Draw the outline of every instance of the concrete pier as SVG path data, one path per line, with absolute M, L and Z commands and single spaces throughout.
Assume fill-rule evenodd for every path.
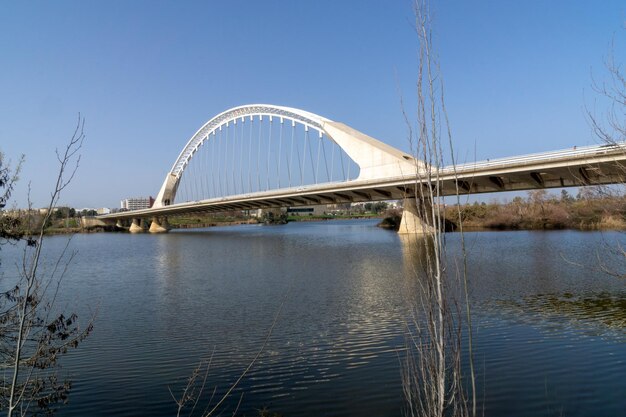
M 133 218 L 129 230 L 130 233 L 140 233 L 144 232 L 143 226 L 142 223 L 142 219 L 137 218 Z
M 153 217 L 149 230 L 150 233 L 167 233 L 170 229 L 168 222 L 166 217 L 159 218 L 157 217 Z
M 423 235 L 435 233 L 435 228 L 429 224 L 431 221 L 432 211 L 432 207 L 430 203 L 427 199 L 421 199 L 417 200 L 413 197 L 404 199 L 402 216 L 398 234 L 406 234 Z M 420 204 L 418 208 L 418 200 Z

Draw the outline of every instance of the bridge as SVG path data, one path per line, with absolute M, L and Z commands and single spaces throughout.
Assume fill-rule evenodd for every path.
M 152 208 L 97 216 L 98 221 L 109 223 L 131 221 L 130 232 L 143 232 L 142 221 L 151 221 L 149 232 L 164 232 L 168 230 L 167 217 L 193 213 L 290 207 L 383 200 L 405 199 L 401 232 L 413 233 L 425 230 L 416 203 L 422 196 L 420 190 L 431 186 L 441 196 L 482 193 L 620 183 L 624 181 L 626 158 L 626 144 L 592 146 L 449 166 L 436 169 L 408 154 L 341 123 L 295 108 L 258 104 L 232 108 L 210 119 L 189 139 L 166 176 Z

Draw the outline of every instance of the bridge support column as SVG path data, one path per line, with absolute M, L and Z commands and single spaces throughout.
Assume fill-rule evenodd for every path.
M 121 220 L 123 219 L 118 219 L 116 223 L 115 222 L 115 227 L 119 229 L 124 229 L 129 228 L 125 225 L 125 221 Z
M 402 218 L 398 232 L 400 234 L 429 235 L 435 232 L 435 228 L 429 224 L 431 221 L 432 211 L 432 207 L 430 203 L 427 199 L 419 199 L 420 207 L 418 207 L 416 197 L 404 198 Z
M 143 226 L 142 223 L 142 219 L 136 218 L 134 218 L 129 228 L 129 232 L 132 233 L 139 233 L 144 232 Z
M 169 231 L 170 229 L 169 225 L 167 221 L 167 218 L 165 217 L 159 219 L 158 217 L 154 217 L 152 220 L 149 230 L 150 233 L 165 233 Z

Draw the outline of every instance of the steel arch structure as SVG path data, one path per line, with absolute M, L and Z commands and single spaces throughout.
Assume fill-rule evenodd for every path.
M 424 167 L 422 162 L 403 152 L 358 131 L 346 125 L 300 109 L 266 104 L 251 104 L 232 108 L 221 113 L 207 121 L 188 141 L 180 153 L 166 177 L 155 200 L 154 208 L 164 207 L 173 204 L 182 175 L 199 148 L 213 137 L 218 130 L 232 123 L 236 124 L 238 120 L 244 122 L 246 118 L 250 119 L 268 117 L 270 121 L 274 118 L 279 118 L 282 124 L 285 120 L 290 121 L 293 125 L 298 124 L 303 125 L 306 130 L 316 130 L 320 136 L 325 135 L 342 149 L 360 168 L 359 175 L 354 181 L 365 180 L 378 180 L 412 174 L 416 173 Z

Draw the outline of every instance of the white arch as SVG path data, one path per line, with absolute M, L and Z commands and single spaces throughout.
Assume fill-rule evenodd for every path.
M 187 143 L 179 155 L 167 176 L 154 203 L 154 207 L 162 207 L 173 203 L 181 176 L 196 151 L 213 133 L 221 127 L 242 118 L 257 116 L 278 117 L 302 124 L 319 132 L 326 135 L 345 151 L 360 168 L 360 174 L 356 180 L 381 179 L 395 177 L 415 173 L 417 168 L 422 168 L 423 164 L 409 155 L 364 134 L 343 124 L 300 109 L 264 104 L 255 104 L 236 107 L 221 113 L 211 119 L 196 132 Z

